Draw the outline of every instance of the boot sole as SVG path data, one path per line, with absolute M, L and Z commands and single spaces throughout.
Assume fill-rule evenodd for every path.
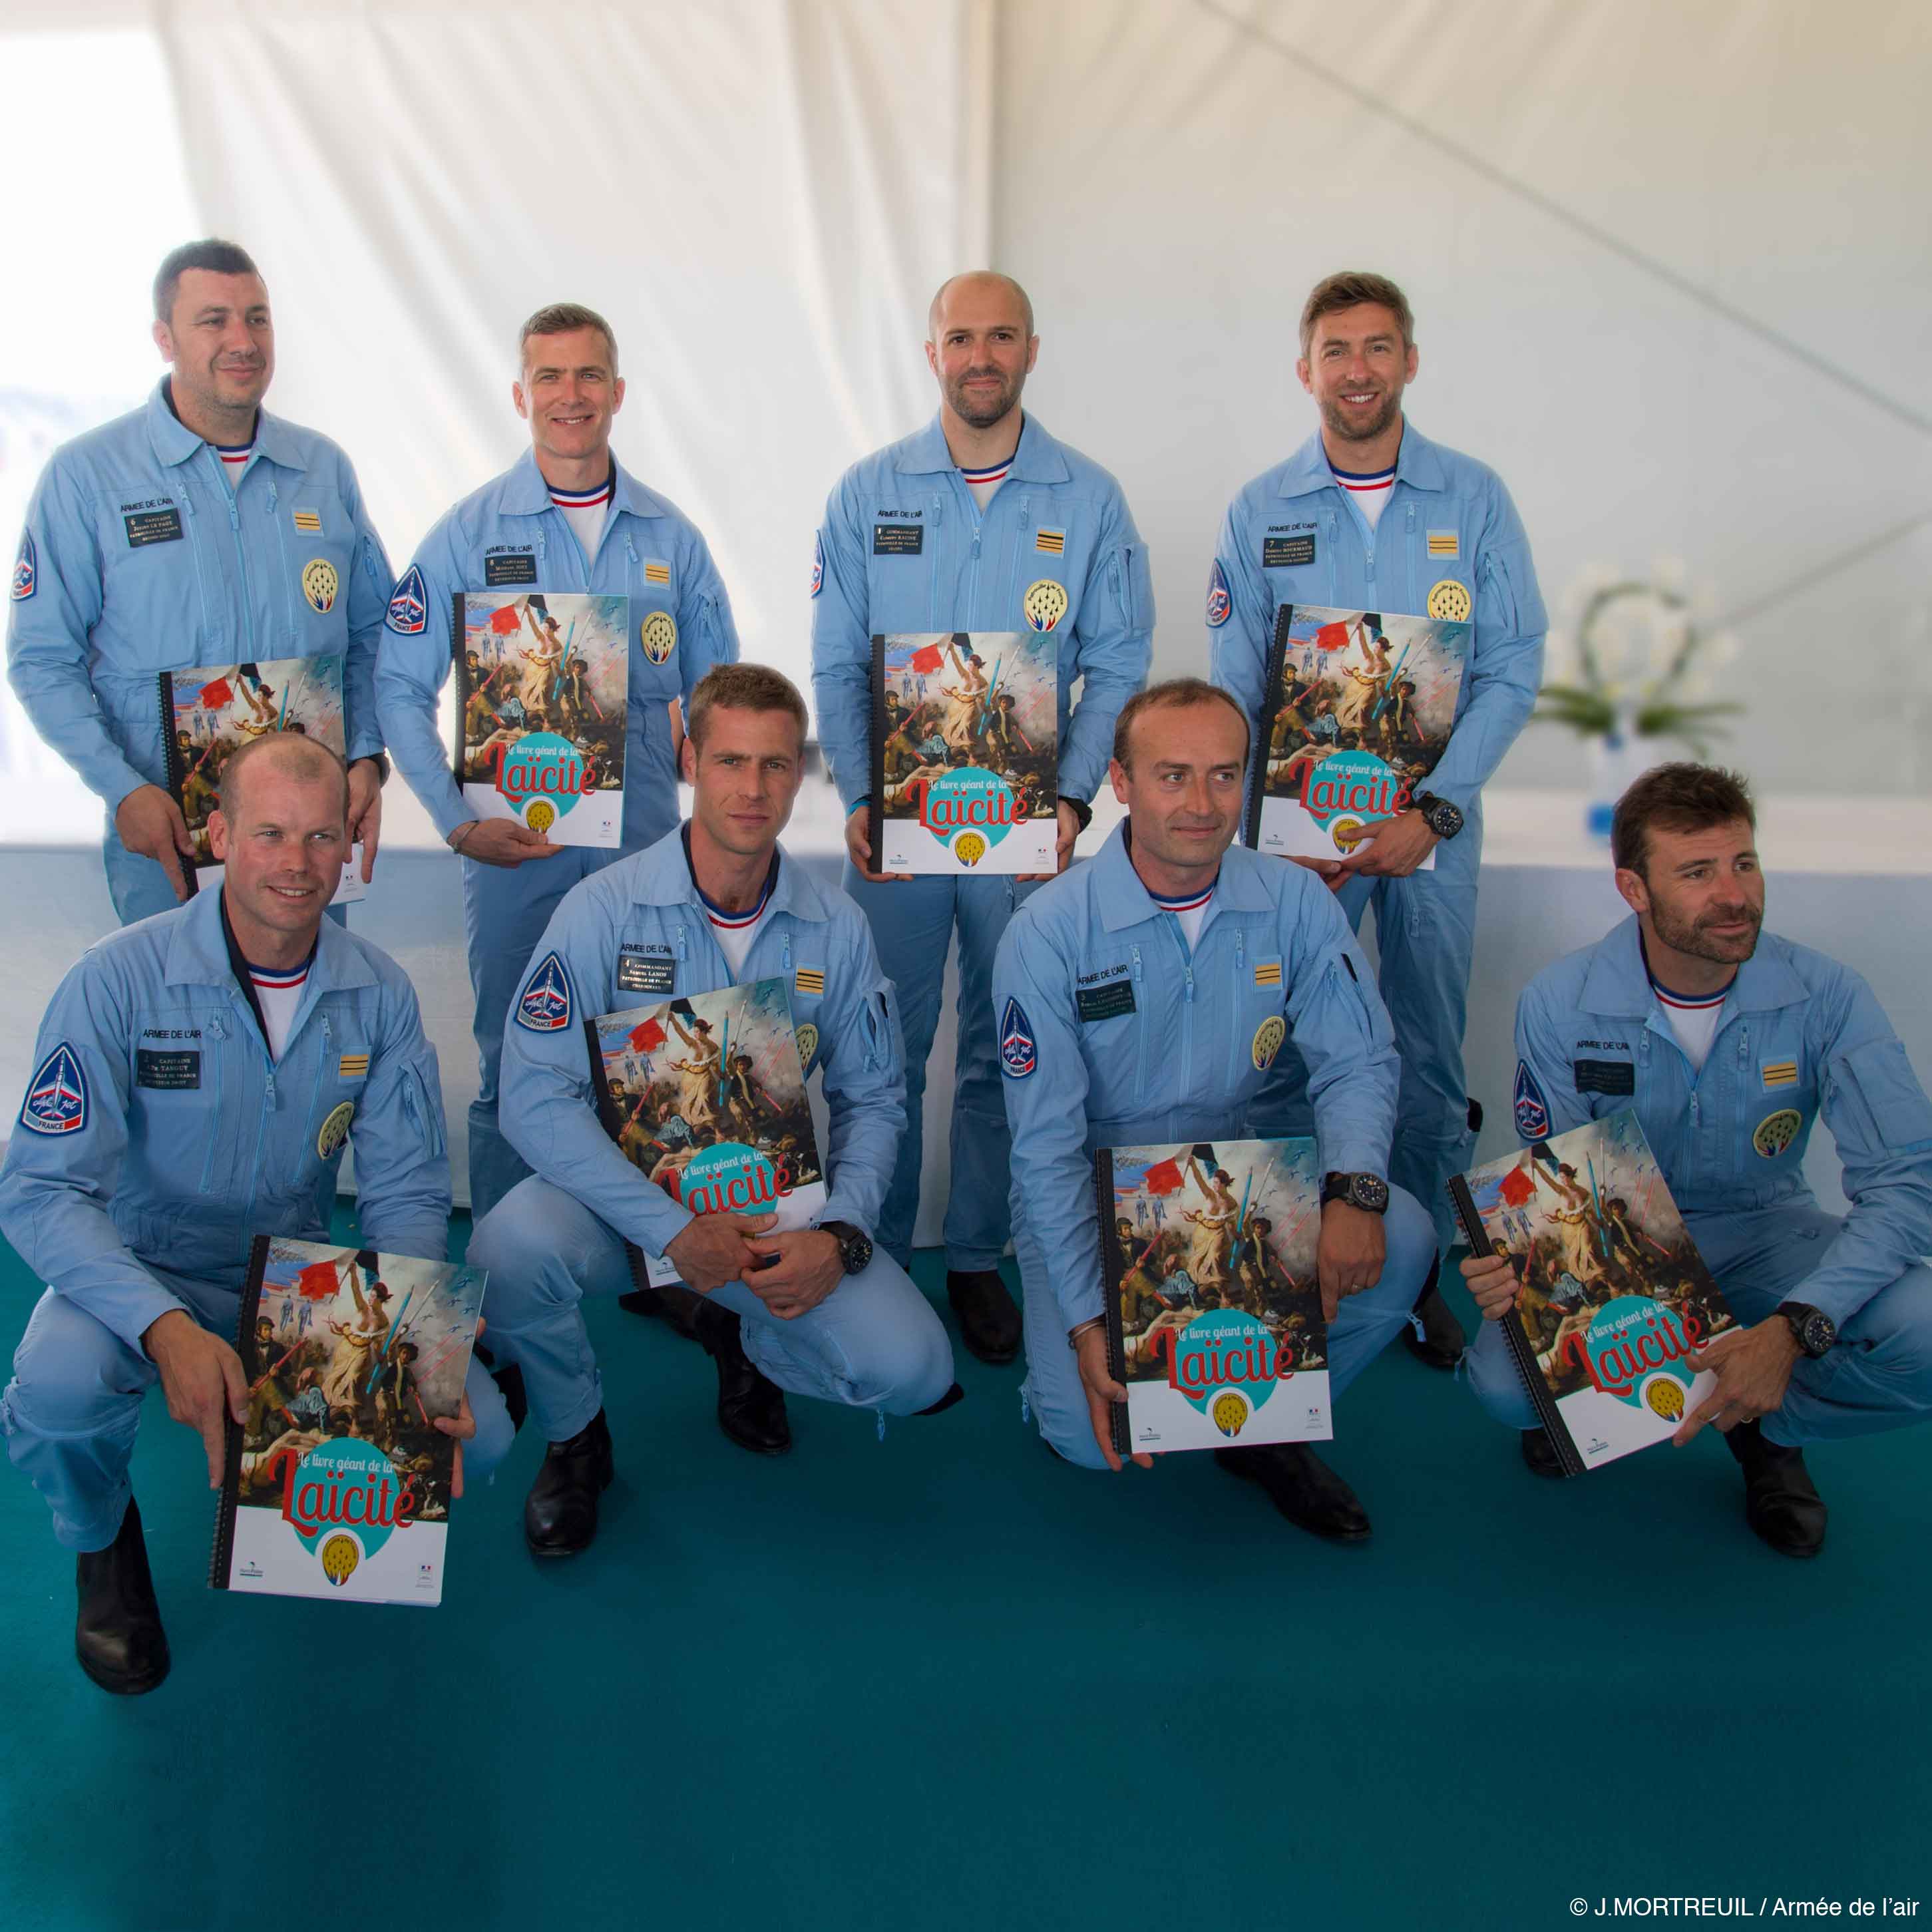
M 157 1670 L 136 1678 L 104 1672 L 76 1648 L 76 1658 L 80 1668 L 92 1682 L 110 1694 L 127 1696 L 143 1695 L 158 1688 L 171 1672 L 171 1656 Z
M 1358 1530 L 1337 1530 L 1321 1528 L 1283 1509 L 1272 1490 L 1260 1478 L 1238 1463 L 1220 1462 L 1216 1466 L 1262 1489 L 1282 1518 L 1292 1526 L 1318 1539 L 1336 1546 L 1354 1546 L 1367 1543 L 1372 1537 L 1372 1524 Z

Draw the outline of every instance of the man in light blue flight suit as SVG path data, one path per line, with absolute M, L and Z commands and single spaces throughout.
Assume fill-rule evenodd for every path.
M 1681 763 L 1647 772 L 1618 801 L 1612 833 L 1617 885 L 1634 916 L 1532 980 L 1517 1003 L 1515 1127 L 1528 1144 L 1632 1106 L 1690 1237 L 1740 1324 L 1693 1358 L 1716 1382 L 1672 1438 L 1680 1444 L 1714 1424 L 1742 1466 L 1750 1526 L 1776 1551 L 1802 1558 L 1822 1547 L 1827 1512 L 1802 1460 L 1802 1445 L 1905 1426 L 1932 1408 L 1932 1109 L 1902 1044 L 1864 980 L 1827 956 L 1761 931 L 1765 896 L 1750 794 L 1734 773 Z M 1468 1358 L 1472 1387 L 1491 1413 L 1522 1430 L 1524 1458 L 1539 1474 L 1562 1474 L 1498 1325 L 1520 1288 L 1509 1258 L 1495 1256 L 1462 1264 L 1485 1320 Z M 1841 1218 L 1820 1209 L 1803 1174 L 1810 1131 L 1820 1118 L 1834 1136 L 1852 1208 Z
M 1028 1397 L 1046 1441 L 1064 1458 L 1088 1468 L 1121 1466 L 1109 1439 L 1109 1404 L 1126 1399 L 1108 1369 L 1100 1241 L 1090 1157 L 1096 1148 L 1248 1138 L 1247 1114 L 1285 1036 L 1297 1042 L 1307 1067 L 1323 1186 L 1318 1269 L 1329 1336 L 1330 1388 L 1337 1396 L 1396 1334 L 1436 1265 L 1432 1228 L 1422 1206 L 1384 1178 L 1400 1072 L 1389 1022 L 1358 946 L 1333 897 L 1309 872 L 1231 844 L 1239 824 L 1249 734 L 1238 706 L 1220 688 L 1187 678 L 1154 686 L 1120 712 L 1110 776 L 1130 815 L 1091 861 L 1042 889 L 1015 917 L 1000 944 L 994 974 L 1005 1100 L 1012 1129 L 1013 1220 L 1025 1302 Z M 1216 1451 L 1224 1468 L 1261 1484 L 1290 1521 L 1334 1540 L 1358 1541 L 1370 1534 L 1369 1518 L 1348 1485 L 1304 1444 L 1278 1444 Z
M 47 1286 L 28 1322 L 0 1409 L 10 1458 L 48 1501 L 58 1541 L 78 1554 L 76 1654 L 86 1673 L 108 1690 L 135 1694 L 165 1677 L 170 1659 L 128 1474 L 143 1395 L 159 1380 L 172 1415 L 204 1436 L 211 1488 L 222 1480 L 224 1415 L 241 1424 L 248 1414 L 248 1381 L 232 1346 L 253 1236 L 262 1232 L 326 1242 L 343 1146 L 356 1147 L 363 1245 L 441 1261 L 445 1256 L 450 1192 L 436 1065 L 409 980 L 388 958 L 322 915 L 347 852 L 344 770 L 332 752 L 305 740 L 272 734 L 246 746 L 229 764 L 211 830 L 226 869 L 222 887 L 117 933 L 90 950 L 62 981 L 40 1025 L 34 1072 L 0 1174 L 0 1229 Z M 445 1432 L 470 1436 L 469 1474 L 487 1472 L 508 1449 L 512 1428 L 494 1384 L 472 1364 L 464 1415 Z
M 482 1085 L 468 1114 L 470 1206 L 479 1219 L 530 1171 L 503 1136 L 498 1120 L 500 1065 L 506 1012 L 538 937 L 569 889 L 592 873 L 657 841 L 677 822 L 674 710 L 713 663 L 736 662 L 739 646 L 728 596 L 703 536 L 679 510 L 618 466 L 610 451 L 611 423 L 626 392 L 610 326 L 590 308 L 562 303 L 541 309 L 524 325 L 513 402 L 530 428 L 532 448 L 509 470 L 454 506 L 426 536 L 395 590 L 383 637 L 376 684 L 382 718 L 400 768 L 448 844 L 463 857 L 466 929 Z M 479 817 L 458 784 L 436 722 L 437 697 L 452 667 L 453 602 L 460 593 L 514 590 L 626 596 L 631 634 L 621 844 L 616 849 L 555 845 L 513 818 Z
M 386 772 L 374 691 L 376 641 L 392 579 L 347 458 L 328 439 L 272 416 L 259 406 L 274 373 L 274 333 L 266 292 L 251 259 L 234 244 L 212 240 L 184 245 L 164 260 L 155 280 L 154 338 L 171 368 L 144 407 L 63 446 L 50 458 L 31 502 L 11 582 L 8 651 L 10 682 L 38 731 L 106 805 L 104 862 L 115 910 L 124 924 L 172 907 L 188 895 L 184 861 L 193 851 L 183 814 L 169 790 L 158 678 L 160 671 L 330 654 L 342 655 L 352 840 L 362 843 L 364 879 L 370 878 L 380 842 L 380 786 Z
M 1058 868 L 1064 869 L 1104 773 L 1115 716 L 1147 677 L 1154 616 L 1147 554 L 1115 479 L 1022 413 L 1020 395 L 1038 353 L 1030 302 L 1004 275 L 974 272 L 949 280 L 932 302 L 926 350 L 942 398 L 938 417 L 925 429 L 861 460 L 842 478 L 829 500 L 812 572 L 813 682 L 820 740 L 847 814 L 845 888 L 866 910 L 885 969 L 898 989 L 906 1034 L 909 1121 L 880 1220 L 880 1240 L 902 1267 L 910 1264 L 922 1162 L 923 1095 L 952 932 L 958 932 L 961 984 L 945 1235 L 950 1298 L 968 1348 L 985 1361 L 1010 1362 L 1021 1344 L 1019 1315 L 997 1270 L 1009 1237 L 1006 1133 L 988 1014 L 992 962 L 1002 932 L 1031 886 L 1012 877 L 883 878 L 869 845 L 871 638 L 874 634 L 1037 631 L 1058 644 Z
M 1418 364 L 1410 310 L 1396 285 L 1379 276 L 1344 273 L 1318 284 L 1304 308 L 1298 374 L 1321 412 L 1321 428 L 1291 458 L 1244 488 L 1226 513 L 1210 574 L 1207 610 L 1212 677 L 1242 704 L 1264 756 L 1272 722 L 1262 718 L 1266 664 L 1279 607 L 1290 603 L 1473 620 L 1473 638 L 1448 747 L 1408 810 L 1366 825 L 1366 839 L 1341 863 L 1306 861 L 1328 877 L 1353 925 L 1375 904 L 1381 989 L 1392 1020 L 1403 1069 L 1391 1174 L 1430 1208 L 1444 1252 L 1454 1237 L 1444 1186 L 1470 1162 L 1477 1111 L 1467 1093 L 1462 1052 L 1483 827 L 1480 791 L 1528 718 L 1539 686 L 1546 617 L 1521 521 L 1501 480 L 1480 463 L 1425 440 L 1405 422 L 1401 398 Z M 1306 1131 L 1304 1072 L 1292 1051 L 1285 1054 L 1256 1118 L 1262 1131 Z M 1418 1311 L 1422 1331 L 1408 1346 L 1432 1366 L 1453 1367 L 1464 1346 L 1460 1324 L 1433 1291 Z
M 902 1269 L 871 1241 L 904 1119 L 903 1054 L 891 986 L 881 972 L 863 915 L 842 892 L 818 886 L 777 844 L 800 784 L 807 712 L 795 688 L 764 666 L 714 668 L 694 693 L 682 760 L 694 800 L 688 824 L 573 889 L 544 932 L 505 1034 L 504 1130 L 535 1169 L 476 1226 L 469 1256 L 490 1274 L 486 1307 L 494 1347 L 520 1372 L 530 1414 L 550 1445 L 525 1504 L 525 1539 L 536 1556 L 571 1556 L 590 1545 L 614 1465 L 601 1380 L 584 1326 L 582 1298 L 628 1287 L 625 1243 L 670 1260 L 700 1300 L 695 1333 L 718 1366 L 720 1426 L 742 1447 L 771 1454 L 790 1447 L 782 1390 L 904 1415 L 946 1406 L 956 1393 L 945 1328 Z M 693 1216 L 610 1140 L 595 1111 L 584 1020 L 773 977 L 783 981 L 806 1072 L 820 1068 L 830 1126 L 822 1152 L 830 1192 L 814 1228 L 772 1234 L 771 1214 Z

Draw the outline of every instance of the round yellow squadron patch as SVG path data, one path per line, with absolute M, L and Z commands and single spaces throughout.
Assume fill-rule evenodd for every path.
M 1466 622 L 1472 615 L 1472 603 L 1468 588 L 1455 579 L 1445 579 L 1437 583 L 1429 592 L 1426 607 L 1428 616 L 1438 621 Z
M 1331 838 L 1338 850 L 1346 853 L 1351 851 L 1362 842 L 1364 835 L 1361 820 L 1345 816 L 1332 821 L 1329 830 Z
M 819 1030 L 814 1024 L 808 1022 L 796 1027 L 796 1041 L 802 1069 L 808 1074 L 816 1056 L 820 1041 Z
M 1256 1070 L 1264 1071 L 1270 1066 L 1287 1036 L 1286 1022 L 1280 1015 L 1273 1015 L 1264 1019 L 1256 1029 L 1251 1043 L 1251 1060 Z
M 332 1585 L 340 1587 L 359 1564 L 360 1553 L 354 1538 L 345 1533 L 337 1532 L 324 1540 L 319 1553 L 324 1574 Z
M 640 644 L 646 656 L 652 664 L 661 665 L 668 661 L 676 647 L 677 636 L 676 622 L 669 614 L 662 610 L 652 612 L 644 621 L 640 629 Z
M 1209 1412 L 1216 1427 L 1224 1436 L 1232 1438 L 1238 1435 L 1249 1418 L 1251 1407 L 1246 1398 L 1236 1391 L 1229 1389 L 1216 1397 Z
M 300 580 L 306 600 L 318 614 L 326 614 L 332 610 L 340 589 L 338 574 L 332 563 L 325 558 L 312 559 L 304 566 Z
M 954 856 L 963 864 L 970 868 L 976 866 L 986 854 L 988 847 L 985 836 L 977 832 L 968 831 L 961 833 L 956 839 L 953 848 Z
M 1669 1376 L 1655 1378 L 1644 1390 L 1644 1400 L 1649 1408 L 1662 1420 L 1673 1423 L 1681 1420 L 1684 1411 L 1684 1395 L 1681 1384 Z
M 1792 1144 L 1803 1124 L 1803 1115 L 1796 1109 L 1781 1109 L 1770 1114 L 1760 1122 L 1753 1133 L 1752 1143 L 1759 1156 L 1773 1159 L 1784 1152 Z
M 526 808 L 524 818 L 527 829 L 541 834 L 547 832 L 556 818 L 556 808 L 548 800 L 538 799 L 532 801 Z
M 1051 632 L 1065 615 L 1070 605 L 1065 587 L 1055 580 L 1043 578 L 1028 586 L 1023 599 L 1023 611 L 1030 627 L 1037 632 Z
M 345 1100 L 332 1109 L 322 1124 L 317 1136 L 316 1148 L 320 1158 L 330 1160 L 343 1146 L 356 1111 L 354 1102 Z

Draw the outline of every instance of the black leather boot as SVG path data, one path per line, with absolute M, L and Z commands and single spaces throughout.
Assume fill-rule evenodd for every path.
M 168 1674 L 171 1658 L 152 1584 L 138 1507 L 130 1496 L 116 1538 L 102 1551 L 80 1553 L 76 1562 L 77 1611 L 75 1652 L 82 1669 L 98 1685 L 116 1694 L 137 1695 L 158 1688 Z
M 1262 1486 L 1286 1520 L 1314 1534 L 1340 1544 L 1366 1540 L 1372 1532 L 1369 1518 L 1352 1488 L 1305 1444 L 1274 1444 L 1214 1451 L 1215 1462 L 1226 1471 Z
M 1405 1327 L 1402 1339 L 1409 1353 L 1425 1365 L 1440 1370 L 1453 1371 L 1465 1352 L 1466 1338 L 1460 1324 L 1438 1290 L 1440 1261 L 1438 1258 L 1414 1306 L 1414 1315 L 1422 1324 L 1423 1334 L 1418 1337 L 1412 1322 Z
M 1801 1450 L 1778 1445 L 1763 1436 L 1759 1421 L 1755 1420 L 1732 1426 L 1724 1438 L 1744 1473 L 1746 1519 L 1753 1531 L 1775 1552 L 1794 1558 L 1814 1557 L 1822 1550 L 1827 1526 L 1827 1509 L 1806 1468 Z
M 526 1544 L 534 1555 L 547 1557 L 574 1556 L 590 1546 L 597 1532 L 599 1495 L 614 1480 L 612 1442 L 602 1408 L 582 1430 L 565 1442 L 551 1443 L 525 1502 L 524 1526 Z
M 696 1340 L 698 1311 L 704 1306 L 704 1298 L 680 1283 L 671 1282 L 661 1287 L 632 1291 L 618 1298 L 618 1306 L 629 1313 L 662 1321 L 670 1330 L 688 1340 Z
M 1019 1352 L 1023 1334 L 1021 1314 L 998 1270 L 948 1270 L 947 1299 L 958 1319 L 962 1339 L 968 1351 L 982 1361 L 996 1366 L 1013 1362 Z
M 700 1296 L 695 1336 L 716 1364 L 719 1382 L 716 1414 L 720 1428 L 730 1440 L 753 1453 L 774 1456 L 787 1452 L 792 1445 L 783 1392 L 754 1366 L 743 1352 L 739 1317 L 729 1310 Z
M 1554 1444 L 1546 1430 L 1540 1426 L 1521 1432 L 1520 1446 L 1522 1460 L 1528 1469 L 1540 1478 L 1564 1480 L 1564 1472 Z

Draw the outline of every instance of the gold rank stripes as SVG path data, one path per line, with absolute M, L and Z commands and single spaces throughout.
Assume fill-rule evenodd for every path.
M 795 988 L 801 994 L 822 995 L 824 991 L 824 974 L 822 969 L 800 967 L 795 970 Z
M 293 525 L 297 530 L 310 533 L 319 533 L 322 527 L 320 513 L 315 510 L 296 508 L 292 512 Z
M 1280 986 L 1282 982 L 1282 966 L 1279 961 L 1258 962 L 1254 968 L 1254 983 L 1258 986 Z
M 1428 554 L 1432 557 L 1456 559 L 1459 554 L 1459 542 L 1457 532 L 1430 530 L 1426 537 Z
M 1799 1069 L 1795 1061 L 1763 1064 L 1761 1066 L 1762 1084 L 1767 1088 L 1797 1084 Z
M 339 1076 L 344 1078 L 355 1078 L 366 1076 L 369 1070 L 370 1057 L 366 1054 L 341 1055 L 339 1064 Z
M 670 581 L 670 569 L 668 563 L 656 561 L 647 561 L 644 566 L 644 576 L 646 582 L 662 585 L 668 584 Z
M 1058 555 L 1064 554 L 1065 547 L 1065 534 L 1064 531 L 1042 529 L 1036 532 L 1036 550 L 1042 553 Z

